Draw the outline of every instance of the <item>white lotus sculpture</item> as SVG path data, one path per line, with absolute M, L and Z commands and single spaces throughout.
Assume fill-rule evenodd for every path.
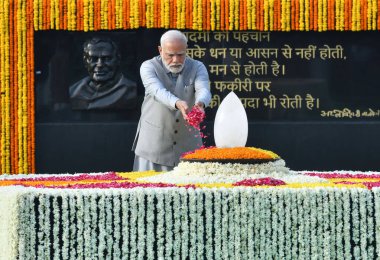
M 219 107 L 216 114 L 214 125 L 214 138 L 216 146 L 221 148 L 232 147 L 244 147 L 247 141 L 248 133 L 248 122 L 246 112 L 244 107 L 237 95 L 233 91 L 224 98 Z

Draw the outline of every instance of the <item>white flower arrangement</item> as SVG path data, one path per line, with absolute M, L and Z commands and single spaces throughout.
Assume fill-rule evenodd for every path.
M 172 259 L 179 259 L 181 258 L 180 254 L 181 250 L 181 235 L 180 237 L 181 229 L 181 207 L 180 196 L 173 196 L 173 194 L 171 194 L 173 202 L 173 255 Z
M 147 223 L 146 228 L 146 233 L 149 234 L 154 234 L 155 209 L 154 200 L 154 192 L 150 189 L 148 189 L 147 194 L 147 204 L 146 219 Z M 153 235 L 148 235 L 146 238 L 147 254 L 146 258 L 150 259 L 154 259 L 155 256 L 154 251 L 154 246 L 155 236 Z
M 132 226 L 132 224 L 130 220 L 130 213 L 131 209 L 129 203 L 129 196 L 131 192 L 127 190 L 121 194 L 121 207 L 120 211 L 122 212 L 122 224 L 121 233 L 123 244 L 122 242 L 121 254 L 125 256 L 129 256 L 129 243 L 130 239 L 129 234 L 130 233 L 129 228 L 129 226 L 130 222 Z
M 172 258 L 173 244 L 173 229 L 169 227 L 173 227 L 173 221 L 172 214 L 173 210 L 172 203 L 172 197 L 170 193 L 165 193 L 164 196 L 164 211 L 167 212 L 171 212 L 168 214 L 164 214 L 165 224 L 166 229 L 165 230 L 165 236 L 164 238 L 166 242 L 164 251 L 165 255 L 165 259 L 169 259 Z
M 235 164 L 229 163 L 225 164 L 213 162 L 208 163 L 190 162 L 181 162 L 173 171 L 165 172 L 149 177 L 145 177 L 138 179 L 141 181 L 145 181 L 157 183 L 189 184 L 198 183 L 232 183 L 244 180 L 250 178 L 254 179 L 267 177 L 269 176 L 276 179 L 282 180 L 287 183 L 305 183 L 326 182 L 326 180 L 318 177 L 302 175 L 294 171 L 289 171 L 289 169 L 285 167 L 285 163 L 282 159 L 277 161 L 259 164 Z
M 42 189 L 19 187 L 0 187 L 0 259 L 61 259 L 112 259 L 196 259 L 200 258 L 231 259 L 314 259 L 327 258 L 348 259 L 353 258 L 374 259 L 379 255 L 380 241 L 380 195 L 379 188 L 368 189 L 356 188 L 302 188 L 298 189 L 276 188 L 259 189 L 242 187 L 232 188 L 187 188 L 84 189 L 80 190 L 61 189 Z

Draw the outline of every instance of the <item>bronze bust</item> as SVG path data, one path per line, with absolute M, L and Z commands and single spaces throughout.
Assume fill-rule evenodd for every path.
M 121 57 L 117 45 L 111 40 L 107 38 L 102 38 L 94 37 L 85 42 L 83 46 L 83 60 L 89 75 L 86 77 L 70 86 L 69 91 L 71 105 L 72 109 L 79 110 L 108 109 L 127 109 L 135 107 L 136 103 L 137 91 L 136 83 L 124 77 L 120 70 L 120 63 Z

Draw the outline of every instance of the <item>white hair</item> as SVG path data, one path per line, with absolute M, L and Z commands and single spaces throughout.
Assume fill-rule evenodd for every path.
M 164 43 L 168 41 L 178 40 L 182 41 L 187 47 L 187 39 L 185 35 L 181 32 L 177 30 L 170 30 L 166 32 L 161 36 L 160 43 L 162 47 Z

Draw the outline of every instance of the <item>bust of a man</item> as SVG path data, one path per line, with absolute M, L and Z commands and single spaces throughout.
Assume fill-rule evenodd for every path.
M 120 70 L 120 63 L 121 57 L 118 48 L 114 42 L 107 38 L 97 38 L 95 37 L 85 42 L 83 46 L 84 53 L 83 58 L 84 63 L 89 75 L 86 77 L 70 86 L 69 91 L 71 105 L 72 109 L 82 110 L 103 109 L 125 109 L 132 108 L 136 105 L 137 90 L 136 83 L 124 77 Z

